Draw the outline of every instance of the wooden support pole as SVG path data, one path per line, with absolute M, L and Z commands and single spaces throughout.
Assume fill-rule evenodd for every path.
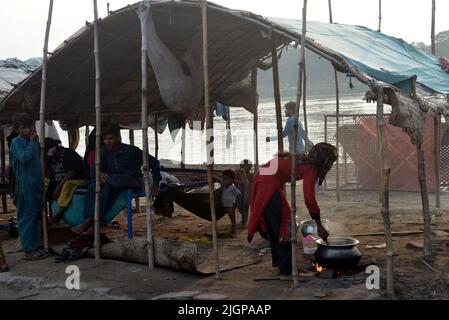
M 94 8 L 94 21 L 93 25 L 94 29 L 94 47 L 95 69 L 95 101 L 96 123 L 96 135 L 95 158 L 95 179 L 96 183 L 95 194 L 94 228 L 94 237 L 95 259 L 97 260 L 101 259 L 100 228 L 100 193 L 101 189 L 100 180 L 100 158 L 101 138 L 102 134 L 101 129 L 101 80 L 100 57 L 99 48 L 98 25 L 98 17 L 97 0 L 93 0 Z
M 129 135 L 129 141 L 130 145 L 135 145 L 135 138 L 134 131 L 133 129 L 129 129 L 128 133 Z M 140 202 L 139 198 L 135 198 L 135 205 L 136 211 L 140 213 Z
M 181 168 L 185 169 L 186 157 L 186 125 L 185 122 L 182 128 L 182 138 L 181 155 Z
M 5 132 L 4 128 L 0 128 L 1 150 L 1 171 L 2 175 L 1 182 L 4 185 L 6 182 L 6 177 L 5 179 L 6 171 L 6 153 Z M 2 201 L 3 213 L 6 214 L 8 210 L 7 205 L 7 198 L 6 193 L 2 193 Z
M 147 53 L 148 42 L 147 21 L 148 17 L 151 13 L 149 4 L 147 0 L 145 0 L 141 5 L 140 11 L 141 19 L 141 76 L 142 80 L 141 87 L 141 111 L 142 133 L 143 157 L 143 172 L 144 180 L 145 198 L 147 239 L 148 261 L 149 269 L 154 269 L 155 264 L 154 259 L 154 245 L 153 240 L 152 219 L 151 198 L 151 194 L 149 170 L 149 160 L 148 155 L 149 155 L 148 132 L 148 85 L 147 62 L 148 58 Z
M 296 158 L 297 152 L 296 148 L 293 148 L 294 152 L 293 153 L 291 168 L 291 222 L 292 244 L 292 267 L 293 285 L 295 288 L 299 287 L 299 280 L 297 264 L 297 256 L 296 215 L 297 211 L 296 198 Z M 302 19 L 302 25 L 301 46 L 299 66 L 299 71 L 297 89 L 296 105 L 295 110 L 295 118 L 293 128 L 293 143 L 295 147 L 298 140 L 299 112 L 302 94 L 303 94 L 302 89 L 304 88 L 303 83 L 305 80 L 304 74 L 305 56 L 306 18 L 307 20 L 307 0 L 303 0 Z
M 87 148 L 89 143 L 89 139 L 90 131 L 89 125 L 86 125 L 85 128 L 85 146 L 87 150 Z
M 283 151 L 284 149 L 283 143 L 282 128 L 282 111 L 280 94 L 279 75 L 278 60 L 276 47 L 273 41 L 272 56 L 272 64 L 273 78 L 274 94 L 276 113 L 277 134 L 278 146 L 278 151 Z
M 381 32 L 381 28 L 382 14 L 382 0 L 379 0 L 379 8 L 378 23 L 378 30 L 376 31 Z
M 251 85 L 254 91 L 253 92 L 253 96 L 254 100 L 253 104 L 255 108 L 254 107 L 253 121 L 254 143 L 254 161 L 255 169 L 257 172 L 259 165 L 259 153 L 258 148 L 259 150 L 258 143 L 258 99 L 257 82 L 257 78 L 258 72 L 257 65 L 256 65 L 252 68 L 251 77 Z
M 431 30 L 431 51 L 432 55 L 436 55 L 436 51 L 435 36 L 435 19 L 436 5 L 436 1 L 434 0 L 432 0 L 432 11 Z
M 306 100 L 307 79 L 306 70 L 305 53 L 304 55 L 304 59 L 302 67 L 303 69 L 302 73 L 303 75 L 303 82 L 302 95 L 303 109 L 304 129 L 304 133 L 305 153 L 307 154 L 309 150 L 310 145 L 309 147 L 308 130 L 308 122 L 307 113 Z
M 328 140 L 328 119 L 327 115 L 324 115 L 324 140 L 327 144 Z M 328 189 L 327 188 L 327 179 L 325 176 L 324 183 L 324 190 Z M 330 3 L 331 0 L 329 0 Z
M 154 119 L 154 123 L 155 145 L 155 158 L 158 159 L 159 151 L 159 146 L 158 133 L 157 129 L 158 119 L 158 115 L 159 114 L 155 113 Z
M 337 70 L 336 70 L 334 66 L 334 73 L 336 93 L 336 145 L 337 151 L 339 154 L 339 130 L 340 110 L 339 87 L 339 83 Z M 339 156 L 336 161 L 336 192 L 337 202 L 340 202 L 340 184 L 339 177 L 340 173 L 339 168 Z M 333 23 L 331 0 L 328 1 L 329 9 L 329 23 Z M 326 131 L 327 129 L 327 119 L 325 119 L 326 121 Z M 326 133 L 326 139 L 327 137 L 327 131 Z M 326 189 L 326 184 L 325 187 Z
M 129 129 L 129 141 L 130 145 L 134 145 L 133 146 L 135 145 L 135 141 L 134 130 L 133 129 Z
M 339 149 L 340 139 L 340 106 L 339 87 L 339 83 L 337 70 L 334 68 L 335 85 L 336 91 L 336 145 L 337 151 L 339 154 L 340 147 Z M 336 192 L 337 202 L 340 202 L 341 197 L 340 196 L 340 170 L 339 165 L 340 161 L 338 156 L 336 163 Z
M 212 226 L 213 248 L 215 264 L 215 278 L 216 280 L 220 279 L 220 270 L 219 263 L 218 244 L 216 226 L 216 213 L 215 208 L 214 185 L 213 175 L 214 159 L 214 136 L 213 121 L 210 103 L 209 90 L 208 54 L 208 26 L 207 19 L 208 7 L 207 0 L 202 0 L 202 23 L 203 45 L 203 61 L 204 83 L 204 99 L 206 122 L 207 166 L 207 171 L 209 190 L 210 205 L 212 221 Z
M 431 239 L 431 216 L 430 212 L 428 195 L 427 190 L 426 174 L 425 169 L 425 162 L 424 151 L 422 148 L 421 144 L 417 145 L 418 167 L 418 176 L 421 192 L 424 226 L 424 256 L 432 256 Z
M 40 107 L 40 130 L 39 135 L 40 149 L 40 158 L 41 164 L 42 176 L 45 177 L 45 166 L 44 162 L 45 156 L 45 124 L 46 102 L 47 69 L 48 51 L 48 47 L 49 35 L 51 24 L 52 18 L 53 4 L 53 0 L 49 0 L 49 7 L 44 44 L 43 52 L 42 69 L 41 88 Z M 44 249 L 48 252 L 48 242 L 47 219 L 45 196 L 42 200 L 44 204 L 42 212 L 42 233 Z
M 441 133 L 440 135 L 441 127 L 441 115 L 434 116 L 434 157 L 435 179 L 435 190 L 436 208 L 441 208 L 441 189 L 440 191 L 441 183 L 440 165 L 441 155 Z
M 347 184 L 348 184 L 348 167 L 347 154 L 344 150 L 343 152 L 344 169 L 344 183 Z
M 329 17 L 329 23 L 331 23 L 332 25 L 333 21 L 332 9 L 332 5 L 331 1 L 333 0 L 328 0 Z
M 383 218 L 385 235 L 386 245 L 386 262 L 387 284 L 387 292 L 390 298 L 394 298 L 394 278 L 393 263 L 394 249 L 393 245 L 391 227 L 389 205 L 389 187 L 390 167 L 388 162 L 387 145 L 385 134 L 385 123 L 383 107 L 383 98 L 384 96 L 382 87 L 377 87 L 377 132 L 380 154 L 379 161 L 380 159 L 380 169 L 382 202 L 382 208 L 381 212 Z

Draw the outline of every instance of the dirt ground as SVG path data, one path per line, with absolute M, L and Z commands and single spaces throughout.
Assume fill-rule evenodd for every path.
M 379 245 L 385 243 L 383 235 L 369 236 L 362 236 L 358 234 L 384 231 L 377 191 L 342 191 L 342 202 L 336 202 L 335 192 L 327 191 L 317 196 L 322 213 L 322 218 L 330 220 L 330 236 L 353 236 L 361 241 L 358 247 L 362 254 L 364 260 L 371 260 L 381 268 L 381 290 L 367 290 L 365 283 L 367 275 L 363 272 L 347 275 L 343 275 L 336 279 L 327 279 L 315 276 L 311 271 L 312 262 L 310 257 L 299 254 L 299 266 L 301 270 L 308 271 L 300 276 L 300 288 L 292 289 L 292 283 L 277 280 L 255 281 L 256 278 L 271 276 L 273 271 L 271 267 L 271 254 L 262 249 L 268 248 L 269 244 L 259 236 L 249 245 L 246 240 L 246 230 L 240 227 L 236 238 L 229 237 L 230 223 L 226 216 L 218 222 L 219 245 L 236 244 L 260 251 L 261 262 L 252 265 L 222 273 L 221 280 L 214 280 L 213 276 L 199 276 L 158 268 L 154 271 L 148 271 L 140 265 L 118 262 L 102 262 L 104 270 L 114 273 L 114 268 L 137 268 L 141 271 L 132 274 L 120 271 L 114 282 L 106 276 L 108 272 L 92 275 L 96 280 L 89 285 L 100 287 L 110 286 L 115 297 L 150 298 L 170 291 L 197 290 L 203 292 L 224 294 L 231 299 L 385 299 L 385 249 L 366 248 L 370 245 Z M 423 233 L 408 235 L 398 235 L 393 237 L 396 254 L 394 258 L 395 288 L 396 299 L 449 299 L 449 236 L 433 234 L 433 257 L 425 260 L 434 270 L 427 267 L 420 259 L 423 255 L 422 249 L 408 248 L 407 243 L 412 242 L 423 243 Z M 204 238 L 211 239 L 211 230 L 210 223 L 191 214 L 176 206 L 173 218 L 154 216 L 154 235 L 170 239 L 188 238 L 194 240 Z M 420 193 L 392 192 L 390 201 L 392 232 L 407 231 L 423 231 Z M 429 196 L 431 206 L 433 231 L 449 231 L 449 192 L 445 191 L 442 195 L 442 209 L 434 209 L 434 195 Z M 47 262 L 29 263 L 20 259 L 20 253 L 7 253 L 13 276 L 17 268 L 17 275 L 26 276 L 35 273 L 38 263 L 44 263 L 47 268 L 56 268 L 60 265 Z M 111 239 L 122 239 L 126 237 L 127 224 L 125 214 L 120 214 L 117 219 L 119 225 L 106 227 L 105 231 Z M 145 236 L 145 214 L 136 213 L 133 220 L 135 236 Z M 302 195 L 298 195 L 298 220 L 308 219 L 308 215 L 302 199 Z M 138 276 L 148 278 L 147 273 L 153 272 L 150 291 L 142 289 Z M 5 294 L 0 294 L 0 298 L 11 297 L 8 290 L 16 290 L 0 280 L 0 286 Z M 93 264 L 93 259 L 82 259 L 79 264 Z M 52 294 L 47 291 L 47 295 L 42 295 L 36 298 L 52 298 Z M 64 298 L 63 293 L 59 292 L 56 297 Z M 0 232 L 3 240 L 7 239 L 4 233 Z M 165 274 L 159 278 L 154 272 Z M 2 243 L 8 248 L 8 240 Z M 129 276 L 135 277 L 130 283 Z M 71 237 L 68 233 L 65 241 Z

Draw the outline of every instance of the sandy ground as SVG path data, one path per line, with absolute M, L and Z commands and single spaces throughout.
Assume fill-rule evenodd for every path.
M 11 268 L 11 273 L 0 274 L 0 299 L 149 299 L 168 292 L 190 290 L 202 292 L 223 294 L 232 299 L 386 299 L 383 290 L 366 290 L 365 281 L 367 276 L 364 272 L 343 275 L 336 279 L 317 277 L 311 271 L 311 259 L 299 253 L 299 267 L 308 273 L 302 273 L 300 287 L 294 290 L 291 283 L 277 280 L 263 281 L 254 281 L 255 278 L 272 276 L 271 257 L 269 253 L 260 253 L 262 261 L 256 264 L 222 273 L 220 280 L 214 280 L 214 276 L 205 276 L 183 273 L 161 268 L 150 271 L 145 266 L 109 260 L 96 261 L 92 259 L 83 259 L 76 262 L 82 272 L 82 283 L 80 291 L 70 291 L 65 288 L 65 265 L 55 264 L 51 258 L 37 262 L 23 261 L 21 252 L 9 253 L 18 250 L 15 240 L 6 240 L 8 236 L 0 232 Z M 437 272 L 431 270 L 418 259 L 423 255 L 422 249 L 407 248 L 407 242 L 422 242 L 423 234 L 394 236 L 394 246 L 397 253 L 394 258 L 396 299 L 449 299 L 448 271 L 449 267 L 449 237 L 433 235 L 433 257 L 426 260 Z M 383 232 L 383 227 L 377 192 L 342 191 L 342 202 L 336 203 L 334 191 L 327 191 L 317 196 L 324 218 L 330 220 L 330 234 L 348 236 L 364 233 Z M 173 218 L 154 217 L 155 235 L 171 239 L 187 236 L 192 239 L 211 238 L 211 224 L 177 207 Z M 423 231 L 420 194 L 391 192 L 391 219 L 393 231 Z M 230 224 L 228 218 L 224 217 L 218 223 L 219 245 L 236 244 L 256 250 L 266 249 L 270 245 L 259 236 L 249 245 L 246 240 L 246 229 L 240 228 L 236 238 L 229 238 Z M 378 245 L 384 243 L 384 236 L 356 236 L 360 241 L 359 248 L 365 260 L 372 260 L 382 269 L 381 289 L 385 289 L 385 249 L 367 249 L 366 245 Z M 439 230 L 449 232 L 449 192 L 442 193 L 442 209 L 434 209 L 434 196 L 430 195 L 433 220 L 432 225 L 434 231 Z M 113 239 L 124 239 L 126 235 L 126 216 L 121 214 L 117 218 L 119 228 L 106 227 L 104 231 Z M 145 216 L 137 213 L 134 217 L 135 236 L 145 236 Z M 56 248 L 61 248 L 71 236 L 63 229 L 58 229 L 58 244 L 52 244 Z M 299 209 L 298 220 L 308 218 L 301 195 L 298 195 Z

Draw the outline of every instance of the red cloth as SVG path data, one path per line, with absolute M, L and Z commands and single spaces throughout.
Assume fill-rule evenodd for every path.
M 89 169 L 93 167 L 95 164 L 95 150 L 92 150 L 88 152 L 87 157 L 87 162 Z
M 259 231 L 262 236 L 266 238 L 267 231 L 263 213 L 274 193 L 279 190 L 282 201 L 282 214 L 280 234 L 280 238 L 291 238 L 290 234 L 291 210 L 284 191 L 284 187 L 285 183 L 290 181 L 291 177 L 291 159 L 278 155 L 268 163 L 262 166 L 253 179 L 253 184 L 251 196 L 251 214 L 248 225 L 248 240 L 250 243 L 256 231 Z M 313 165 L 307 164 L 301 164 L 296 167 L 297 171 L 296 180 L 303 180 L 303 188 L 305 203 L 312 218 L 319 217 L 320 211 L 315 196 L 315 184 L 317 180 L 317 170 Z M 277 169 L 273 170 L 275 174 L 265 174 L 268 167 L 275 168 L 277 161 Z

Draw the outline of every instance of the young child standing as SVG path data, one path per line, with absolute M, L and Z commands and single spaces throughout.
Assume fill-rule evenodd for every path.
M 235 175 L 234 171 L 230 170 L 224 170 L 222 173 L 223 182 L 222 183 L 222 195 L 221 202 L 224 212 L 228 214 L 231 221 L 232 227 L 231 236 L 234 236 L 236 232 L 236 220 L 235 213 L 237 205 L 240 203 L 240 196 L 241 194 L 237 187 L 234 185 Z
M 47 255 L 42 251 L 38 249 L 38 241 L 37 236 L 39 219 L 44 205 L 44 180 L 42 175 L 38 139 L 33 124 L 32 118 L 27 115 L 19 115 L 14 122 L 14 128 L 19 135 L 13 139 L 10 152 L 12 165 L 15 177 L 14 203 L 17 209 L 17 222 L 20 240 L 25 256 L 25 260 L 38 260 L 43 258 Z

